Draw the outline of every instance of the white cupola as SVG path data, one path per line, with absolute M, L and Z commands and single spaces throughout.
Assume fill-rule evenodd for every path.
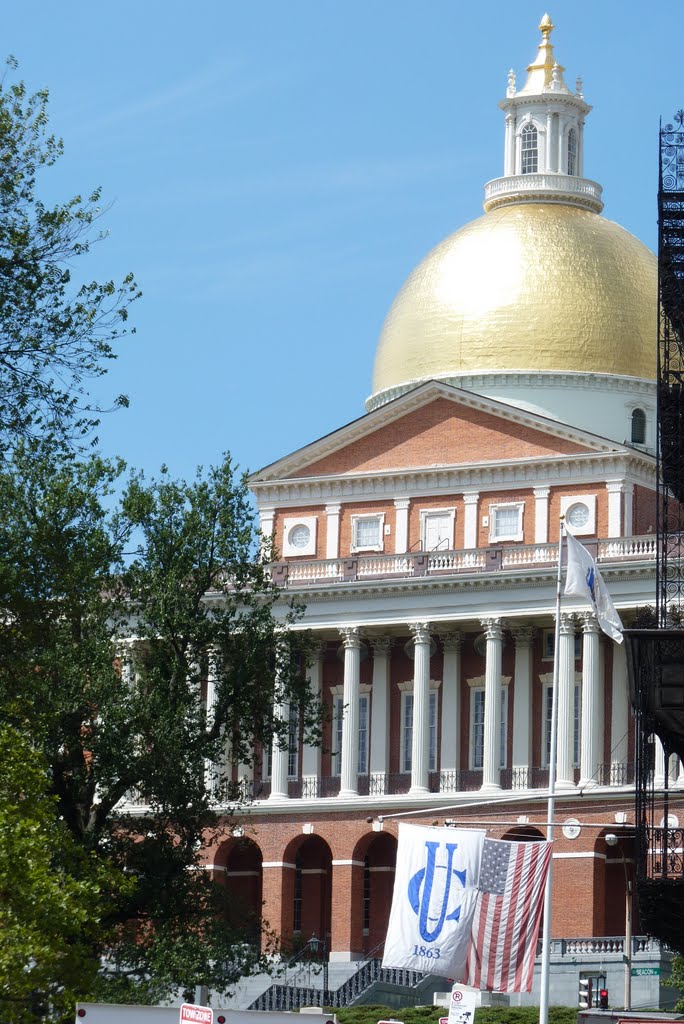
M 575 205 L 600 213 L 603 208 L 601 185 L 583 177 L 583 143 L 584 121 L 591 108 L 584 100 L 581 79 L 577 78 L 575 92 L 568 89 L 563 77 L 564 68 L 555 61 L 550 36 L 554 27 L 549 15 L 545 14 L 539 26 L 542 36 L 535 59 L 527 68 L 527 80 L 521 89 L 517 91 L 513 69 L 509 73 L 506 97 L 499 105 L 505 113 L 504 176 L 486 183 L 484 209 L 488 211 L 499 206 L 522 202 L 549 202 Z

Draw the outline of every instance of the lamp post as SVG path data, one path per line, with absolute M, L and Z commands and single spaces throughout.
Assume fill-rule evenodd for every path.
M 328 993 L 328 966 L 327 945 L 324 939 L 319 939 L 314 932 L 311 937 L 308 944 L 315 956 L 320 953 L 322 958 L 323 974 L 323 994 L 322 1001 L 324 1004 Z
M 625 881 L 625 937 L 623 959 L 625 963 L 624 996 L 624 1010 L 631 1010 L 631 982 L 632 938 L 632 883 L 628 876 L 626 861 L 623 848 L 620 846 L 620 851 Z M 619 838 L 616 834 L 610 833 L 605 836 L 605 843 L 611 847 L 617 846 Z

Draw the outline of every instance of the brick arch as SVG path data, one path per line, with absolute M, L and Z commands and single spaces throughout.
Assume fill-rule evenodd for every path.
M 242 836 L 232 838 L 221 844 L 214 860 L 215 877 L 226 889 L 225 913 L 226 919 L 232 927 L 243 933 L 247 941 L 258 942 L 262 929 L 263 874 L 263 858 L 261 849 L 253 839 Z
M 377 949 L 383 942 L 387 931 L 395 873 L 397 849 L 397 837 L 390 832 L 370 832 L 361 837 L 355 847 L 352 858 L 356 868 L 352 876 L 353 891 L 352 898 L 352 921 L 361 932 L 356 939 L 365 954 Z
M 621 836 L 618 829 L 605 828 L 596 836 L 594 847 L 596 868 L 594 874 L 594 902 L 598 905 L 599 915 L 595 927 L 594 935 L 612 935 L 619 936 L 625 934 L 626 903 L 626 883 L 630 882 L 634 892 L 636 853 L 636 841 L 634 836 Z M 639 930 L 637 900 L 632 897 L 632 933 L 636 934 Z M 612 833 L 619 836 L 617 844 L 609 845 L 606 841 L 606 836 Z
M 319 835 L 299 835 L 287 844 L 283 857 L 284 862 L 291 865 L 291 889 L 288 908 L 286 913 L 289 918 L 289 931 L 294 940 L 307 941 L 314 935 L 329 945 L 332 913 L 332 883 L 333 879 L 332 852 L 328 843 Z M 287 916 L 284 924 L 288 925 Z
M 534 826 L 528 825 L 515 826 L 507 830 L 500 838 L 505 841 L 522 842 L 533 842 L 544 841 L 546 837 L 540 829 Z

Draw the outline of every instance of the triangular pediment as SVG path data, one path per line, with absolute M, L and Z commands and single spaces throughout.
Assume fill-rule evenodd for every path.
M 340 477 L 441 467 L 534 460 L 602 453 L 629 452 L 629 447 L 530 412 L 439 382 L 427 382 L 345 426 L 266 467 L 251 477 L 252 483 L 289 479 L 320 477 Z

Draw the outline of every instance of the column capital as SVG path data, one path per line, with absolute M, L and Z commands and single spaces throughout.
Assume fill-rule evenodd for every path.
M 544 499 L 549 497 L 550 493 L 550 487 L 534 487 L 533 492 L 535 498 Z
M 465 505 L 471 505 L 476 504 L 479 499 L 479 492 L 472 491 L 470 492 L 463 492 L 463 498 Z
M 430 622 L 416 622 L 409 624 L 409 629 L 413 636 L 414 644 L 430 642 Z
M 369 638 L 369 643 L 375 654 L 386 655 L 389 653 L 393 644 L 393 638 L 389 636 L 375 636 Z
M 461 648 L 463 640 L 463 632 L 458 630 L 439 632 L 438 635 L 443 645 L 444 650 L 458 651 Z
M 411 499 L 409 498 L 394 498 L 394 507 L 399 510 L 404 510 L 409 508 Z
M 325 511 L 326 515 L 338 515 L 341 510 L 341 506 L 340 502 L 335 504 L 329 504 L 325 505 Z
M 313 640 L 310 645 L 309 650 L 311 657 L 311 661 L 316 661 L 321 657 L 325 649 L 325 640 Z
M 521 648 L 530 647 L 534 639 L 536 632 L 536 628 L 530 624 L 511 625 L 511 630 L 515 643 L 516 648 L 521 647 Z
M 484 618 L 479 621 L 485 633 L 486 640 L 503 640 L 505 624 L 503 619 L 495 618 Z
M 580 617 L 582 632 L 585 634 L 598 634 L 600 630 L 596 616 L 593 612 L 583 612 Z
M 353 627 L 343 627 L 338 630 L 344 647 L 348 649 L 356 649 L 361 647 L 362 641 L 361 627 L 355 626 Z
M 574 635 L 576 631 L 576 617 L 574 613 L 568 613 L 562 612 L 560 615 L 560 631 L 561 635 Z
M 622 493 L 625 489 L 627 485 L 625 479 L 616 479 L 612 480 L 606 480 L 606 488 L 609 493 Z

